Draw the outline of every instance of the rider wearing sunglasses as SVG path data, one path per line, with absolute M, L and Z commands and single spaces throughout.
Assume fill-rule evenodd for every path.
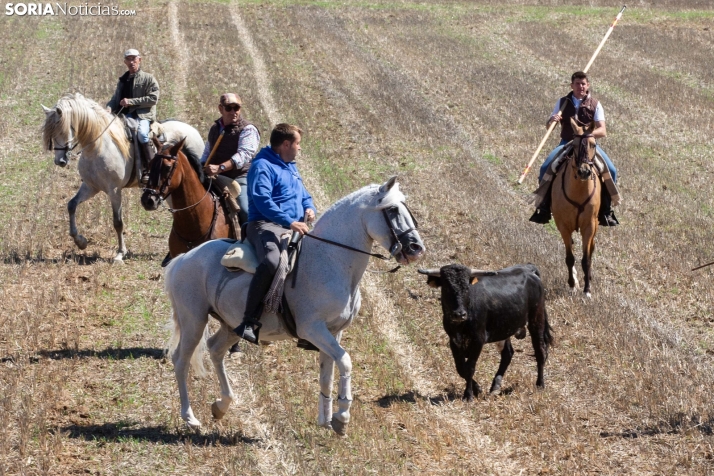
M 233 93 L 225 93 L 220 98 L 218 107 L 221 117 L 215 121 L 208 133 L 208 138 L 201 161 L 204 165 L 215 146 L 216 149 L 210 163 L 204 167 L 205 174 L 212 177 L 219 176 L 217 180 L 220 187 L 222 181 L 233 180 L 240 185 L 240 193 L 238 199 L 240 224 L 247 222 L 248 211 L 247 176 L 253 158 L 258 150 L 260 140 L 260 136 L 256 127 L 244 119 L 241 115 L 242 102 L 240 97 Z M 220 132 L 224 132 L 223 137 L 219 140 Z

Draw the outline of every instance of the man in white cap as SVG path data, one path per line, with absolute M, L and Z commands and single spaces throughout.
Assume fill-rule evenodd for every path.
M 112 113 L 117 114 L 121 111 L 125 116 L 138 120 L 138 134 L 140 155 L 144 171 L 140 176 L 142 183 L 146 183 L 148 176 L 147 168 L 152 156 L 149 139 L 150 123 L 156 120 L 156 107 L 159 97 L 159 86 L 156 80 L 152 75 L 141 70 L 141 55 L 137 49 L 129 49 L 124 52 L 124 63 L 129 70 L 119 78 L 116 90 L 111 100 L 107 103 L 107 107 Z

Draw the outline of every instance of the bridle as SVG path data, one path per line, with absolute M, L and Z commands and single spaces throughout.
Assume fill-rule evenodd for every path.
M 592 161 L 587 159 L 587 139 L 594 136 L 590 133 L 586 134 L 576 135 L 573 136 L 581 139 L 577 151 L 573 151 L 574 156 L 572 160 L 573 160 L 575 168 L 583 164 L 590 166 L 591 170 L 595 165 Z M 576 225 L 580 215 L 584 210 L 586 205 L 591 201 L 595 193 L 596 188 L 595 185 L 589 195 L 583 203 L 576 202 L 569 197 L 567 195 L 565 187 L 565 178 L 566 174 L 564 173 L 561 182 L 563 196 L 570 204 L 577 208 L 578 212 L 576 219 Z M 592 171 L 590 180 L 596 181 L 596 173 Z M 577 177 L 577 172 L 574 172 L 574 180 L 582 180 Z
M 161 160 L 169 160 L 171 164 L 169 171 L 166 176 L 158 185 L 158 189 L 154 188 L 142 188 L 142 192 L 157 197 L 158 204 L 162 204 L 170 195 L 172 191 L 166 192 L 171 184 L 171 180 L 176 170 L 178 162 L 178 156 L 174 155 L 168 155 L 157 153 L 152 160 L 160 159 Z M 190 206 L 179 209 L 167 208 L 170 213 L 174 213 L 184 211 L 195 207 L 199 204 L 209 195 L 211 186 L 209 184 L 203 197 Z M 208 179 L 212 182 L 212 177 Z M 150 182 L 152 181 L 150 177 Z
M 55 147 L 52 139 L 51 138 L 48 144 L 48 150 L 52 150 L 56 151 L 58 150 L 65 151 L 64 157 L 67 162 L 71 159 L 67 156 L 79 145 L 78 141 L 74 146 L 70 147 L 72 141 L 75 134 L 75 131 L 70 121 L 70 136 L 64 147 Z M 88 142 L 87 145 L 92 144 L 98 140 L 108 129 L 116 119 L 124 108 L 123 105 L 117 113 L 102 131 L 96 138 Z M 80 152 L 75 155 L 81 154 L 81 150 Z
M 408 207 L 405 202 L 401 202 L 404 206 L 410 216 L 414 225 L 406 230 L 398 233 L 393 224 L 393 219 L 399 216 L 398 205 L 395 205 L 382 209 L 383 215 L 392 236 L 396 242 L 389 248 L 390 256 L 388 257 L 378 253 L 369 252 L 327 239 L 323 238 L 307 233 L 305 235 L 317 240 L 336 246 L 380 259 L 386 261 L 388 261 L 397 254 L 401 253 L 406 262 L 408 260 L 399 238 L 418 229 L 418 223 L 411 211 Z M 400 269 L 402 265 L 399 265 L 394 268 L 384 272 L 389 273 L 393 273 Z

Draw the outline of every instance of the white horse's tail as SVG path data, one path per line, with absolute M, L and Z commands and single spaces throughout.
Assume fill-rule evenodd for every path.
M 172 358 L 180 343 L 181 331 L 180 319 L 175 311 L 176 307 L 172 294 L 173 270 L 174 266 L 183 258 L 184 253 L 171 260 L 164 271 L 165 281 L 164 289 L 171 301 L 172 310 L 171 317 L 166 325 L 166 329 L 172 331 L 164 352 Z M 203 356 L 207 348 L 207 340 L 209 336 L 208 326 L 205 326 L 201 340 L 191 356 L 190 365 L 196 375 L 203 378 L 208 374 L 203 362 Z

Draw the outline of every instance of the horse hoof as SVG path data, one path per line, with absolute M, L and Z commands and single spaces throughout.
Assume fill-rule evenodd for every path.
M 592 299 L 592 296 L 590 292 L 585 292 L 584 294 L 587 299 Z
M 84 250 L 86 249 L 88 244 L 88 240 L 83 236 L 79 235 L 74 239 L 75 243 L 80 250 Z
M 190 418 L 186 420 L 186 424 L 189 428 L 190 429 L 194 431 L 199 431 L 201 427 L 201 423 L 194 417 L 195 418 Z
M 340 436 L 345 436 L 346 434 L 346 429 L 347 423 L 344 423 L 334 418 L 332 419 L 331 425 L 332 429 Z
M 218 420 L 222 419 L 225 415 L 226 412 L 222 411 L 219 407 L 217 403 L 218 402 L 214 402 L 211 407 L 211 411 L 214 419 Z
M 490 391 L 490 395 L 495 396 L 497 396 L 501 394 L 501 389 L 499 388 L 495 389 L 493 389 Z
M 113 258 L 113 263 L 118 264 L 122 264 L 124 263 L 123 258 L 124 257 L 120 254 L 119 254 Z

